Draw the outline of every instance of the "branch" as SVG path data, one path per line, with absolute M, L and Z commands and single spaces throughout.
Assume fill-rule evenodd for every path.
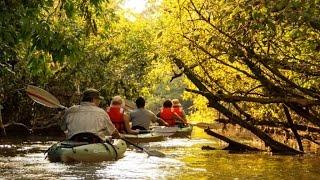
M 179 73 L 174 72 L 174 74 L 171 78 L 170 82 L 171 82 L 175 79 L 183 75 L 183 72 Z
M 290 113 L 287 107 L 283 104 L 282 103 L 284 111 L 287 118 L 288 124 L 289 124 L 292 131 L 297 141 L 299 148 L 299 150 L 303 152 L 303 150 L 304 152 L 303 147 L 300 136 L 297 131 L 297 129 L 294 124 L 291 117 Z
M 320 105 L 320 101 L 318 100 L 313 100 L 301 98 L 283 98 L 279 97 L 275 98 L 265 98 L 251 97 L 237 96 L 227 95 L 218 93 L 215 95 L 218 99 L 216 100 L 220 101 L 229 102 L 237 102 L 241 101 L 248 102 L 254 102 L 263 104 L 280 103 L 293 103 L 298 104 L 304 106 L 313 106 Z M 210 93 L 187 88 L 185 90 L 189 92 L 195 93 L 201 95 L 206 96 Z
M 285 82 L 290 86 L 293 88 L 295 88 L 304 93 L 312 97 L 316 98 L 320 98 L 320 96 L 316 91 L 316 93 L 311 91 L 311 90 L 304 88 L 298 85 L 292 81 L 290 80 L 281 73 L 278 69 L 274 68 L 273 68 L 266 63 L 266 62 L 271 61 L 273 61 L 273 59 L 269 58 L 262 57 L 254 53 L 252 53 L 253 57 L 255 57 L 258 61 L 259 62 L 271 72 L 276 76 L 278 77 Z
M 217 95 L 220 99 L 221 100 L 227 102 L 236 102 L 240 101 L 251 102 L 255 102 L 263 104 L 276 103 L 294 103 L 298 104 L 302 106 L 309 106 L 320 105 L 320 101 L 318 100 L 312 100 L 304 98 L 300 98 L 286 97 L 285 98 L 279 97 L 274 98 L 252 97 L 236 96 L 221 94 L 217 94 Z
M 274 120 L 254 120 L 256 121 L 251 121 L 254 125 L 261 126 L 275 127 L 280 128 L 290 128 L 290 126 L 289 124 L 285 122 L 281 122 Z M 320 128 L 313 127 L 299 124 L 294 124 L 294 126 L 298 129 L 296 130 L 302 131 L 313 132 L 320 133 Z M 228 119 L 224 119 L 220 118 L 222 119 L 216 119 L 215 121 L 219 123 L 228 124 L 234 124 L 233 122 Z
M 206 96 L 208 93 L 201 91 L 187 88 L 184 89 L 189 92 L 190 92 L 204 96 Z
M 9 72 L 13 74 L 14 74 L 16 73 L 7 67 L 9 66 L 1 63 L 0 62 L 0 67 L 3 68 Z
M 253 79 L 258 79 L 247 72 L 229 64 L 221 60 L 212 54 L 207 50 L 196 42 L 188 37 L 184 35 L 182 36 L 185 38 L 196 45 L 200 50 L 206 54 L 211 58 L 215 60 L 219 63 L 236 70 L 236 71 L 240 72 Z

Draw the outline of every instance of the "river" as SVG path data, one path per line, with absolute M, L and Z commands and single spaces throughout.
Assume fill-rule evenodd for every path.
M 221 142 L 205 134 L 201 128 L 195 128 L 191 139 L 185 138 L 168 139 L 162 142 L 155 142 L 142 145 L 150 149 L 155 149 L 166 154 L 166 158 L 148 157 L 145 153 L 130 149 L 125 153 L 125 157 L 116 161 L 96 163 L 79 163 L 73 164 L 51 163 L 45 158 L 45 150 L 58 140 L 57 139 L 45 137 L 31 137 L 24 139 L 2 139 L 0 147 L 0 179 L 320 179 L 320 154 L 309 154 L 301 156 L 293 156 L 273 155 L 266 153 L 231 153 L 221 150 L 201 150 L 202 145 L 208 145 L 216 147 L 221 146 Z

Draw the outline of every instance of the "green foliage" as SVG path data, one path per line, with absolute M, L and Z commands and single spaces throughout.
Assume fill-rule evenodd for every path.
M 175 65 L 171 57 L 178 57 L 192 70 L 210 92 L 232 95 L 260 97 L 271 97 L 268 87 L 261 86 L 261 82 L 250 68 L 243 60 L 248 57 L 248 52 L 253 52 L 257 56 L 248 58 L 261 69 L 260 73 L 277 86 L 282 87 L 293 94 L 309 97 L 289 84 L 265 66 L 265 64 L 277 71 L 293 83 L 300 87 L 315 91 L 319 91 L 319 48 L 320 10 L 318 1 L 226 1 L 222 0 L 216 1 L 192 0 L 184 1 L 150 1 L 149 8 L 142 13 L 127 12 L 120 8 L 121 1 L 91 0 L 54 0 L 34 1 L 1 1 L 0 6 L 1 13 L 0 22 L 0 72 L 1 78 L 0 85 L 5 88 L 0 90 L 5 97 L 9 97 L 15 89 L 23 88 L 25 84 L 33 83 L 52 91 L 67 105 L 78 103 L 80 92 L 86 88 L 91 87 L 99 89 L 107 100 L 116 95 L 122 95 L 129 99 L 133 99 L 141 95 L 146 97 L 152 110 L 157 111 L 165 99 L 179 98 L 187 104 L 194 120 L 217 118 L 217 113 L 207 107 L 208 100 L 199 95 L 183 91 L 186 88 L 198 90 L 183 74 L 184 69 Z M 277 118 L 284 117 L 277 105 L 268 105 L 242 102 L 238 104 L 247 112 L 258 118 L 272 117 Z M 226 107 L 231 103 L 225 103 Z
M 95 43 L 99 41 L 105 43 L 102 45 L 108 48 L 109 44 L 103 41 L 100 34 L 104 35 L 105 40 L 105 35 L 111 33 L 106 31 L 98 32 L 97 21 L 102 22 L 106 26 L 110 26 L 116 21 L 115 16 L 116 3 L 108 3 L 104 0 L 86 1 L 75 1 L 71 0 L 63 1 L 58 0 L 54 1 L 15 1 L 9 2 L 1 0 L 0 7 L 2 13 L 0 19 L 0 72 L 1 76 L 0 87 L 1 101 L 6 104 L 6 109 L 15 107 L 17 103 L 24 101 L 27 97 L 25 96 L 18 100 L 7 99 L 18 89 L 24 88 L 26 84 L 32 83 L 48 90 L 52 90 L 67 105 L 78 101 L 75 99 L 70 99 L 71 95 L 78 91 L 90 86 L 101 86 L 106 84 L 105 78 L 103 78 L 105 70 L 104 68 L 109 60 L 114 57 L 115 51 L 104 52 L 104 49 L 97 51 Z M 21 107 L 25 104 L 21 102 Z
M 301 87 L 313 87 L 313 90 L 319 90 L 319 84 L 315 83 L 315 79 L 318 79 L 318 72 L 313 71 L 319 67 L 319 37 L 318 21 L 320 14 L 318 1 L 214 1 L 191 0 L 187 1 L 163 1 L 162 14 L 159 24 L 163 26 L 162 34 L 158 39 L 164 49 L 161 53 L 169 57 L 175 56 L 181 59 L 197 76 L 206 87 L 214 94 L 220 92 L 231 95 L 262 97 L 270 97 L 269 93 L 264 88 L 253 72 L 243 60 L 250 52 L 254 52 L 257 57 L 251 59 L 256 66 L 261 67 L 263 76 L 267 77 L 271 82 L 287 90 L 305 96 L 302 92 L 283 82 L 283 78 L 272 75 L 274 73 L 264 67 L 262 62 L 279 72 L 290 81 Z M 253 103 L 239 103 L 243 109 L 258 118 L 284 118 L 277 104 L 267 106 Z M 193 84 L 188 84 L 191 89 L 195 88 Z M 210 110 L 205 108 L 204 112 Z

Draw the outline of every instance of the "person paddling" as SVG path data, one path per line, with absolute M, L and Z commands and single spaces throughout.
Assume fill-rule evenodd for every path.
M 132 123 L 132 129 L 147 130 L 149 130 L 151 122 L 157 122 L 166 126 L 168 126 L 170 125 L 166 122 L 157 117 L 154 113 L 149 110 L 145 109 L 145 99 L 142 97 L 138 97 L 135 102 L 136 104 L 137 109 L 133 110 L 129 115 L 129 118 Z
M 187 124 L 187 122 L 185 116 L 185 114 L 178 99 L 174 99 L 171 101 L 172 100 L 168 100 L 164 101 L 163 106 L 160 110 L 160 112 L 156 115 L 165 121 L 170 125 L 168 126 L 176 126 L 174 125 L 183 126 Z
M 97 141 L 99 142 L 103 142 L 107 140 L 109 136 L 116 138 L 121 138 L 120 134 L 112 123 L 107 113 L 102 109 L 98 107 L 102 99 L 104 99 L 100 94 L 98 90 L 94 89 L 88 89 L 84 91 L 80 105 L 75 105 L 71 107 L 66 110 L 63 116 L 63 121 L 61 125 L 61 129 L 66 132 L 66 138 L 70 140 L 81 141 L 87 139 L 89 142 L 94 143 Z
M 182 125 L 186 125 L 188 124 L 187 121 L 185 113 L 182 106 L 181 105 L 179 100 L 177 99 L 172 99 L 172 110 L 173 112 L 176 116 L 176 124 L 180 125 L 184 124 Z
M 168 123 L 169 126 L 175 126 L 176 122 L 175 119 L 174 115 L 175 116 L 172 110 L 172 104 L 171 100 L 165 100 L 161 109 L 160 108 L 160 112 L 156 115 L 163 120 Z
M 124 103 L 121 97 L 122 96 L 114 96 L 112 99 L 110 106 L 106 108 L 106 112 L 107 112 L 112 122 L 115 126 L 117 130 L 121 133 L 132 134 L 137 134 L 140 132 L 137 130 L 132 130 L 130 126 L 129 120 L 129 116 L 128 115 L 125 111 L 123 107 L 124 105 Z

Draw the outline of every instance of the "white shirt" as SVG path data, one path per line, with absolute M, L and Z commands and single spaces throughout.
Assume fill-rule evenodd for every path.
M 69 139 L 74 135 L 79 133 L 88 132 L 95 134 L 101 138 L 102 140 L 106 140 L 107 136 L 111 136 L 115 130 L 115 128 L 110 119 L 107 113 L 102 109 L 89 102 L 81 102 L 80 105 L 76 105 L 71 107 L 67 109 L 63 117 L 64 121 L 61 126 L 62 131 L 67 131 L 67 139 Z

